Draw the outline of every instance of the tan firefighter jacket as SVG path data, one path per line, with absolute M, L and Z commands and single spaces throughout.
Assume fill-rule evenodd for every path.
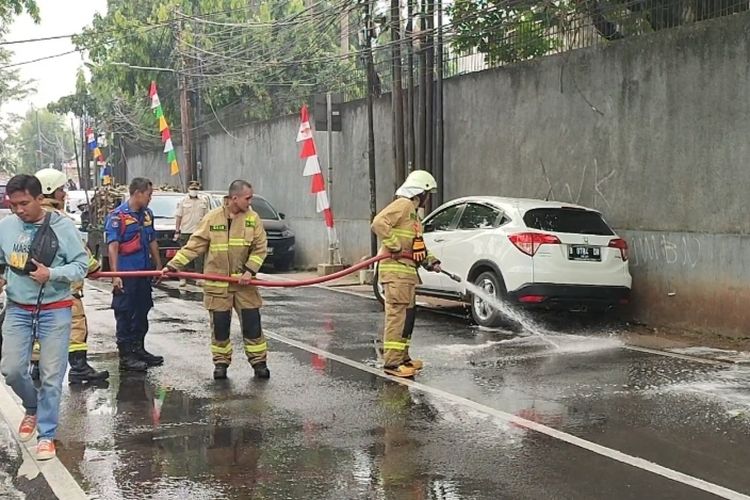
M 42 205 L 48 212 L 57 212 L 67 217 L 69 217 L 67 213 L 63 211 L 63 204 L 54 199 L 46 198 L 42 201 Z M 87 275 L 89 275 L 100 270 L 100 263 L 94 257 L 87 245 L 84 244 L 84 248 L 88 256 L 88 268 Z M 84 285 L 84 281 L 71 282 L 71 292 L 75 298 L 81 298 Z
M 260 270 L 267 254 L 267 237 L 260 218 L 251 208 L 245 214 L 237 214 L 232 219 L 227 205 L 212 210 L 203 218 L 185 246 L 178 251 L 167 267 L 181 270 L 194 259 L 205 254 L 204 273 L 209 274 L 217 274 L 226 276 L 241 277 L 247 270 L 255 274 Z M 230 283 L 208 280 L 204 280 L 204 292 L 211 295 L 226 295 L 230 289 Z
M 399 197 L 382 210 L 374 219 L 370 229 L 382 240 L 382 246 L 390 253 L 411 252 L 414 238 L 423 234 L 423 228 L 414 202 L 407 198 Z M 412 283 L 420 283 L 416 262 L 404 257 L 396 259 L 391 258 L 380 261 L 378 268 L 379 280 L 384 283 L 398 281 Z M 438 261 L 428 250 L 424 264 L 429 266 Z

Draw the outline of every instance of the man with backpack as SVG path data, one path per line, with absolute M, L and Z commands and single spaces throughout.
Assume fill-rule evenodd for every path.
M 6 382 L 21 400 L 25 411 L 18 433 L 21 441 L 27 441 L 38 433 L 37 458 L 41 460 L 51 459 L 56 455 L 54 439 L 57 428 L 62 385 L 68 363 L 68 350 L 72 318 L 71 283 L 83 280 L 87 272 L 88 257 L 74 223 L 65 216 L 44 210 L 41 182 L 34 176 L 23 174 L 12 177 L 6 188 L 13 214 L 0 221 L 0 266 L 5 269 L 0 285 L 6 287 L 8 305 L 3 326 L 3 353 L 0 368 Z M 37 391 L 28 373 L 32 344 L 36 337 L 41 344 L 40 371 L 41 388 Z

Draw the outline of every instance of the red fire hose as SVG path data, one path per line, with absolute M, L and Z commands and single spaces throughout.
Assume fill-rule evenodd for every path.
M 249 284 L 261 287 L 294 287 L 309 286 L 334 280 L 345 276 L 357 271 L 368 267 L 372 264 L 381 260 L 392 257 L 389 255 L 377 255 L 360 262 L 350 267 L 329 275 L 301 280 L 278 281 L 262 280 L 252 279 Z M 116 277 L 123 278 L 148 277 L 156 278 L 164 276 L 165 278 L 188 279 L 204 280 L 237 283 L 240 278 L 223 275 L 194 273 L 190 272 L 168 272 L 163 275 L 161 271 L 120 271 L 118 272 L 102 272 L 92 273 L 89 277 L 96 279 L 101 278 L 112 278 Z

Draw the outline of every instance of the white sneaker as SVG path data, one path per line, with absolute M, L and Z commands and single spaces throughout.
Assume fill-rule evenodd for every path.
M 181 287 L 181 288 L 186 286 L 187 284 L 187 280 L 183 279 L 181 279 L 178 286 Z

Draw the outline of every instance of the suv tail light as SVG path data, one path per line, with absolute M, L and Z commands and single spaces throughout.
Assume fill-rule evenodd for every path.
M 541 245 L 548 244 L 562 244 L 556 236 L 543 233 L 527 232 L 509 235 L 510 241 L 522 252 L 530 256 L 534 256 Z
M 629 255 L 629 248 L 627 242 L 621 238 L 617 238 L 619 239 L 614 239 L 610 241 L 608 246 L 611 248 L 616 248 L 620 250 L 622 260 L 627 262 Z

